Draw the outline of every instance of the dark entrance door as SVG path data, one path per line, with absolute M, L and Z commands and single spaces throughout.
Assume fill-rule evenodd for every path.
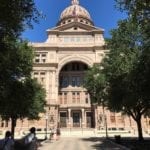
M 73 127 L 80 127 L 80 113 L 78 112 L 73 112 Z
M 60 112 L 60 127 L 67 127 L 67 113 L 65 112 Z
M 87 128 L 92 128 L 92 112 L 87 112 L 86 115 L 86 122 Z

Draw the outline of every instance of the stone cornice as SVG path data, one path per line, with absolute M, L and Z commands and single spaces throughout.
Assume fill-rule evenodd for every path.
M 48 31 L 48 34 L 53 35 L 59 36 L 60 35 L 89 35 L 89 34 L 94 36 L 96 34 L 103 34 L 103 31 L 98 30 L 94 29 L 96 30 L 86 31 L 62 31 L 54 30 Z
M 57 67 L 58 65 L 58 63 L 54 62 L 56 63 L 53 62 L 51 63 L 35 63 L 34 62 L 33 67 L 51 67 L 49 66 L 53 67 Z
M 85 50 L 90 49 L 96 49 L 96 48 L 100 49 L 104 49 L 104 47 L 105 45 L 100 46 L 96 45 L 95 46 L 91 45 L 93 46 L 89 45 L 64 45 L 60 46 L 54 45 L 55 46 L 48 44 L 42 44 L 44 43 L 37 44 L 35 43 L 32 45 L 35 50 L 38 51 L 38 50 L 41 51 L 52 51 L 50 50 L 56 51 L 66 49 L 64 50 L 69 49 L 67 50 L 81 49 Z

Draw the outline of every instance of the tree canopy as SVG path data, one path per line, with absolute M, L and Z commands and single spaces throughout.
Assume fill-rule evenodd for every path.
M 21 119 L 25 118 L 32 119 L 37 119 L 39 118 L 38 114 L 41 112 L 44 112 L 44 107 L 46 106 L 45 97 L 45 91 L 40 84 L 36 81 L 32 79 L 31 75 L 33 64 L 34 53 L 32 48 L 28 44 L 27 42 L 22 40 L 20 36 L 22 32 L 26 29 L 27 26 L 32 27 L 32 21 L 38 22 L 39 13 L 36 8 L 34 0 L 1 0 L 0 3 L 0 114 L 3 119 L 7 120 L 11 119 L 12 128 L 12 132 L 14 135 L 15 124 L 16 126 L 17 119 Z
M 38 84 L 36 80 L 31 79 L 31 75 L 33 60 L 34 55 L 33 52 L 32 48 L 27 45 L 27 42 L 19 41 L 13 41 L 11 40 L 9 44 L 6 45 L 10 48 L 4 51 L 3 56 L 1 54 L 2 60 L 8 60 L 6 61 L 2 61 L 0 64 L 0 72 L 3 74 L 0 74 L 0 79 L 1 77 L 0 84 L 0 113 L 1 117 L 5 120 L 11 120 L 12 133 L 14 134 L 14 129 L 16 125 L 17 119 L 22 119 L 26 118 L 31 119 L 39 119 L 39 113 L 45 112 L 44 111 L 44 107 L 46 106 L 45 95 L 45 91 L 40 84 Z
M 136 121 L 138 129 L 139 136 L 139 140 L 143 139 L 142 133 L 141 120 L 142 115 L 146 114 L 150 108 L 150 96 L 147 91 L 149 90 L 150 84 L 149 80 L 144 74 L 143 61 L 142 63 L 144 41 L 142 29 L 140 25 L 136 22 L 135 23 L 132 19 L 128 19 L 126 20 L 120 21 L 118 24 L 118 28 L 111 31 L 112 37 L 108 43 L 108 47 L 110 48 L 110 52 L 104 61 L 104 66 L 107 77 L 107 79 L 109 83 L 109 91 L 108 89 L 109 96 L 108 107 L 112 110 L 116 111 L 120 111 L 129 115 Z M 145 87 L 146 83 L 148 85 Z
M 101 104 L 105 101 L 102 100 L 105 100 L 107 83 L 105 73 L 104 75 L 102 66 L 98 65 L 94 65 L 91 69 L 90 67 L 89 69 L 86 73 L 84 82 L 84 86 L 87 90 L 90 95 L 91 99 L 91 103 L 96 103 Z
M 149 95 L 150 87 L 150 78 L 149 80 L 150 72 L 150 59 L 149 61 L 150 54 L 149 50 L 150 44 L 150 39 L 149 41 L 150 34 L 149 29 L 149 6 L 150 2 L 146 0 L 142 1 L 138 0 L 117 0 L 117 6 L 122 10 L 126 10 L 130 16 L 124 20 L 119 20 L 117 28 L 112 30 L 111 33 L 112 37 L 107 40 L 108 49 L 110 50 L 100 65 L 103 67 L 103 71 L 99 70 L 97 74 L 101 74 L 101 71 L 105 77 L 105 81 L 106 85 L 100 82 L 95 82 L 92 84 L 89 84 L 96 79 L 94 79 L 94 75 L 92 75 L 90 79 L 87 83 L 86 87 L 90 89 L 88 86 L 90 86 L 92 91 L 93 85 L 94 84 L 98 84 L 93 86 L 97 88 L 97 93 L 100 92 L 99 89 L 102 85 L 107 86 L 103 88 L 106 89 L 105 94 L 109 94 L 105 97 L 104 96 L 108 108 L 113 111 L 121 112 L 131 116 L 136 121 L 139 135 L 139 140 L 143 140 L 141 121 L 142 115 L 149 115 L 150 109 L 150 93 Z M 93 73 L 91 68 L 91 72 L 87 74 L 94 74 Z
M 37 10 L 35 6 L 34 0 L 0 0 L 0 39 L 6 35 L 12 37 L 18 37 L 24 29 L 28 26 L 32 27 L 31 21 L 38 21 L 39 12 Z
M 26 78 L 25 80 L 19 81 L 15 80 L 6 86 L 7 90 L 6 88 L 3 99 L 0 100 L 0 101 L 2 104 L 0 106 L 0 113 L 2 118 L 6 120 L 13 119 L 22 119 L 26 118 L 31 119 L 39 119 L 39 112 L 44 112 L 44 108 L 46 104 L 45 97 L 45 90 L 40 86 L 42 85 L 38 84 L 36 80 L 30 78 Z

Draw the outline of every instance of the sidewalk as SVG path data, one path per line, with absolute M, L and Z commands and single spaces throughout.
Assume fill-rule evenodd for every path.
M 128 150 L 127 148 L 123 147 L 112 142 L 108 140 L 97 138 L 92 137 L 90 138 L 61 138 L 60 140 L 56 141 L 52 140 L 54 141 L 47 141 L 43 142 L 42 146 L 38 149 L 41 150 L 48 150 L 52 149 L 57 150 Z

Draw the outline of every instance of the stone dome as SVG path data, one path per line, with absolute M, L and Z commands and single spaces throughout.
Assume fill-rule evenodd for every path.
M 92 20 L 89 13 L 86 9 L 79 5 L 79 1 L 77 0 L 72 0 L 72 2 L 70 6 L 68 7 L 61 13 L 60 18 L 58 24 L 59 25 L 64 24 L 65 20 L 66 22 L 68 18 L 69 19 L 68 22 L 70 19 L 71 18 L 77 21 L 77 20 L 82 19 L 82 21 L 80 20 L 82 22 L 84 23 L 85 22 L 88 24 L 93 24 Z
M 79 5 L 72 5 L 68 7 L 61 13 L 60 20 L 61 20 L 65 18 L 72 17 L 76 16 L 84 18 L 91 20 L 91 19 L 90 15 L 86 9 Z

